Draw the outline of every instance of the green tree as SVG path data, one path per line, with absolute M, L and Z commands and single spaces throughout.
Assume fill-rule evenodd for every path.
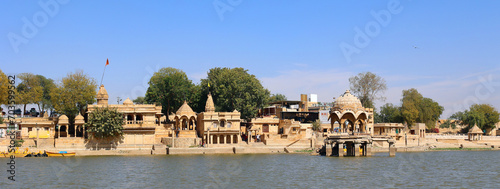
M 416 89 L 412 88 L 413 89 L 403 90 L 403 98 L 401 99 L 402 103 L 401 111 L 404 121 L 405 122 L 410 126 L 412 126 L 416 122 L 419 117 L 419 107 L 418 105 L 420 104 L 423 97 L 422 96 Z
M 278 94 L 272 94 L 269 99 L 269 103 L 270 102 L 286 101 L 287 99 L 287 97 L 285 95 L 277 93 Z
M 381 113 L 375 114 L 375 122 L 378 123 L 403 123 L 404 121 L 403 117 L 401 113 L 401 107 L 396 106 L 391 103 L 387 103 L 381 107 L 380 112 Z
M 405 122 L 410 126 L 418 122 L 426 124 L 427 128 L 434 128 L 437 120 L 438 120 L 444 110 L 445 109 L 432 99 L 423 97 L 416 89 L 412 88 L 413 89 L 403 90 L 403 98 L 401 99 L 402 103 L 401 112 L 404 122 Z
M 43 109 L 43 111 L 50 109 L 53 109 L 53 106 L 52 106 L 50 93 L 53 89 L 54 91 L 55 85 L 54 80 L 45 77 L 41 75 L 36 75 L 36 77 L 40 85 L 43 89 L 43 92 L 41 100 L 37 103 L 40 113 Z
M 8 77 L 3 73 L 1 69 L 0 70 L 0 104 L 7 104 L 8 102 L 8 86 L 10 85 L 8 79 Z
M 439 128 L 450 128 L 454 129 L 456 128 L 456 124 L 455 122 L 451 122 L 451 119 L 447 119 L 445 122 L 440 125 L 439 124 Z
M 138 97 L 132 101 L 135 103 L 136 104 L 146 104 L 145 97 Z
M 91 138 L 102 139 L 109 139 L 118 138 L 122 137 L 123 133 L 123 123 L 124 121 L 123 114 L 118 111 L 117 109 L 113 108 L 103 107 L 105 108 L 98 108 L 91 112 L 88 116 L 88 120 L 85 124 L 85 127 L 89 128 L 88 131 L 91 137 Z
M 70 123 L 74 123 L 74 119 L 79 112 L 81 115 L 85 115 L 84 111 L 88 104 L 93 104 L 96 99 L 97 89 L 97 85 L 95 79 L 90 77 L 82 71 L 78 71 L 74 73 L 69 73 L 66 77 L 51 90 L 50 95 L 51 102 L 54 108 L 58 113 L 65 114 L 69 119 Z
M 24 108 L 23 112 L 26 112 L 26 108 L 27 104 L 37 104 L 42 101 L 43 97 L 43 88 L 41 85 L 37 76 L 31 73 L 22 73 L 17 76 L 21 81 L 18 85 L 16 89 L 17 89 L 16 103 L 25 105 L 24 106 Z
M 466 110 L 463 112 L 457 112 L 450 117 L 461 121 L 462 123 L 463 124 L 468 125 L 468 129 L 472 128 L 475 124 L 482 130 L 487 130 L 495 128 L 495 124 L 499 122 L 500 120 L 500 115 L 498 111 L 492 106 L 488 104 L 474 104 L 468 109 L 470 110 Z
M 386 98 L 380 95 L 384 93 L 387 88 L 385 80 L 379 76 L 373 73 L 369 72 L 363 72 L 365 73 L 360 73 L 356 76 L 353 76 L 349 78 L 351 92 L 357 96 L 360 100 L 363 106 L 367 108 L 374 108 L 374 100 L 383 100 Z
M 249 120 L 254 117 L 255 117 L 259 109 L 265 106 L 271 93 L 262 86 L 261 82 L 257 79 L 255 75 L 249 74 L 247 69 L 239 68 L 222 68 L 219 67 L 210 69 L 207 79 L 202 79 L 201 84 L 203 96 L 205 100 L 209 90 L 212 94 L 217 111 L 228 112 L 232 111 L 236 109 L 240 112 L 243 119 Z
M 421 105 L 420 103 L 419 116 L 419 122 L 425 123 L 428 128 L 434 128 L 436 125 L 436 123 L 443 112 L 444 110 L 445 109 L 436 102 L 429 98 L 428 98 L 423 97 Z
M 169 67 L 165 68 L 162 68 L 151 77 L 149 82 L 149 86 L 146 93 L 145 97 L 145 101 L 150 104 L 162 105 L 162 111 L 165 115 L 169 115 L 171 112 L 175 112 L 182 105 L 185 100 L 190 102 L 190 104 L 199 103 L 197 99 L 194 99 L 195 94 L 198 92 L 199 88 L 197 88 L 187 76 L 186 73 L 181 70 Z

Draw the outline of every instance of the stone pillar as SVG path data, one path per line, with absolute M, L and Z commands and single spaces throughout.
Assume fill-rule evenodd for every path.
M 325 156 L 328 156 L 326 157 L 331 156 L 332 156 L 332 152 L 333 148 L 331 144 L 325 144 L 325 153 L 326 151 Z
M 343 145 L 344 143 L 339 141 L 337 144 L 338 148 L 338 155 L 339 157 L 343 157 L 344 155 L 344 150 Z
M 133 124 L 136 124 L 136 114 L 133 114 Z
M 36 130 L 37 128 L 37 134 L 36 132 L 37 138 L 36 145 L 38 149 L 39 137 L 39 129 L 41 128 L 37 127 Z
M 252 138 L 252 131 L 249 131 L 248 134 L 247 139 L 247 143 L 250 143 Z
M 84 140 L 85 136 L 85 126 L 83 124 L 83 129 L 82 133 L 83 131 L 82 137 Z
M 389 156 L 391 156 L 391 157 L 396 155 L 396 149 L 394 143 L 390 143 L 389 148 Z
M 210 135 L 210 144 L 213 144 L 213 135 Z
M 210 145 L 210 130 L 208 130 L 207 133 L 205 143 L 206 141 L 207 147 L 209 143 Z
M 229 144 L 233 144 L 233 135 L 230 135 L 230 140 Z
M 372 148 L 372 144 L 367 144 L 369 143 L 365 144 L 365 153 L 364 151 L 365 156 L 371 156 L 372 155 L 371 152 Z
M 60 138 L 60 127 L 62 126 L 58 126 L 58 138 Z
M 354 143 L 354 150 L 353 148 L 354 152 L 354 155 L 355 157 L 360 156 L 360 144 L 358 143 Z
M 79 126 L 75 125 L 74 126 L 74 137 L 77 137 L 76 133 L 77 131 L 77 127 Z

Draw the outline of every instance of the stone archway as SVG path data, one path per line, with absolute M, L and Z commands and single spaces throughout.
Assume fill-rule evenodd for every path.
M 189 120 L 189 130 L 196 130 L 196 119 L 193 115 Z

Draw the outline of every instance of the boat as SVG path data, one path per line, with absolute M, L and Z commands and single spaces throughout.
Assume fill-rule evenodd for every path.
M 29 153 L 11 153 L 1 152 L 0 155 L 0 157 L 6 157 L 8 158 L 12 156 L 13 155 L 15 157 L 24 157 Z
M 13 155 L 15 157 L 24 157 L 28 154 L 30 154 L 29 151 L 29 150 L 27 147 L 22 153 L 19 149 L 19 147 L 16 147 L 14 151 L 15 152 L 0 152 L 0 157 L 11 157 Z
M 61 151 L 57 152 L 47 152 L 45 153 L 49 156 L 47 157 L 70 157 L 75 156 L 76 153 L 74 152 L 69 152 L 69 153 L 66 151 Z
M 23 157 L 47 157 L 49 156 L 45 153 L 47 152 L 41 153 L 42 152 L 36 153 L 32 152 L 34 153 L 28 154 L 25 156 Z

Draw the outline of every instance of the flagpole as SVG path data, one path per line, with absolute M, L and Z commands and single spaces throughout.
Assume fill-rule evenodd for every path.
M 104 70 L 101 78 L 101 82 L 99 86 L 103 85 L 102 84 L 103 78 L 105 71 L 106 68 L 109 63 L 109 59 L 107 59 L 107 62 L 106 62 Z
M 105 72 L 106 66 L 105 66 L 102 76 L 100 85 L 101 87 L 103 78 Z

